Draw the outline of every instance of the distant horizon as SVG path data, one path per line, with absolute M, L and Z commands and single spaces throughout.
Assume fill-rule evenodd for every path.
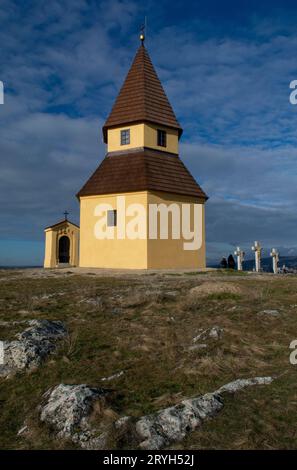
M 31 265 L 27 264 L 29 265 L 0 265 L 0 269 L 20 269 L 39 268 L 43 268 L 43 264 L 37 265 Z M 212 267 L 219 266 L 220 262 L 223 257 L 227 258 L 230 254 L 232 254 L 235 260 L 236 260 L 236 256 L 232 253 L 228 253 L 227 255 L 221 257 L 221 259 L 217 260 L 211 260 L 207 263 L 206 267 Z M 296 266 L 297 264 L 297 256 L 292 255 L 294 256 L 279 256 L 279 260 L 286 259 L 296 259 Z M 248 258 L 243 261 L 243 263 L 248 262 L 255 262 L 254 258 Z M 266 261 L 271 260 L 271 257 L 267 256 L 265 257 L 261 257 L 262 261 Z M 89 269 L 93 269 L 91 266 Z M 99 268 L 94 268 L 97 269 L 101 269 Z

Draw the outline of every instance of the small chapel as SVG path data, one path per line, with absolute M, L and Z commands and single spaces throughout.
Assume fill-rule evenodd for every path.
M 65 219 L 45 229 L 45 251 L 44 268 L 54 268 L 66 265 L 93 268 L 142 269 L 204 269 L 206 264 L 205 231 L 205 204 L 207 196 L 186 167 L 179 155 L 179 142 L 183 131 L 177 119 L 153 65 L 144 43 L 144 34 L 140 36 L 141 42 L 125 80 L 102 130 L 107 152 L 101 163 L 76 195 L 80 205 L 80 227 Z M 190 220 L 187 227 L 179 215 Z M 190 236 L 196 239 L 197 243 L 190 244 Z M 151 216 L 154 212 L 155 218 L 152 223 Z M 169 225 L 164 229 L 164 220 Z

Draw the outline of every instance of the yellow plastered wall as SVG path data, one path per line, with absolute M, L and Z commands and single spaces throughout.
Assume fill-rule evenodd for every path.
M 172 239 L 172 219 L 169 215 L 169 239 L 164 240 L 159 238 L 155 240 L 148 239 L 148 268 L 153 269 L 204 269 L 206 266 L 205 228 L 205 207 L 203 201 L 195 198 L 158 192 L 155 193 L 149 193 L 148 200 L 148 204 L 164 204 L 169 205 L 175 203 L 179 206 L 180 210 L 182 205 L 187 203 L 191 205 L 191 224 L 193 220 L 194 204 L 201 204 L 202 210 L 202 220 L 198 227 L 199 234 L 202 238 L 202 246 L 197 250 L 185 250 L 184 245 L 185 239 Z M 194 229 L 192 224 L 191 229 Z
M 127 149 L 135 148 L 144 146 L 144 124 L 136 124 L 132 125 L 129 125 L 112 129 L 108 129 L 108 141 L 107 148 L 108 152 L 121 151 Z M 121 145 L 121 131 L 126 129 L 130 129 L 130 144 L 125 145 Z
M 108 152 L 121 151 L 134 148 L 145 147 L 156 149 L 162 151 L 178 154 L 178 131 L 174 129 L 158 126 L 151 124 L 144 123 L 142 124 L 136 124 L 110 129 L 108 129 L 108 143 L 107 148 Z M 157 145 L 157 129 L 165 130 L 167 134 L 167 147 L 161 147 Z M 130 144 L 126 145 L 121 145 L 121 131 L 126 129 L 130 129 Z
M 196 198 L 187 197 L 159 192 L 159 193 L 143 192 L 84 197 L 81 198 L 80 243 L 80 267 L 87 267 L 113 268 L 124 269 L 176 269 L 180 268 L 201 269 L 205 268 L 205 237 L 204 204 Z M 132 240 L 128 238 L 121 240 L 116 237 L 112 239 L 97 239 L 94 232 L 95 224 L 101 217 L 94 215 L 95 209 L 99 204 L 109 204 L 112 209 L 117 209 L 117 196 L 125 196 L 126 206 L 136 203 L 141 204 L 146 208 L 148 221 L 148 204 L 164 204 L 168 205 L 175 203 L 181 208 L 181 204 L 190 203 L 192 212 L 193 203 L 201 203 L 202 209 L 202 222 L 198 229 L 202 237 L 202 246 L 197 250 L 184 250 L 183 245 L 185 240 L 181 239 L 177 240 L 171 238 L 164 240 L 159 239 L 155 240 L 147 239 L 136 239 Z M 169 234 L 171 234 L 171 220 L 169 216 Z M 128 216 L 125 221 L 130 221 Z
M 45 252 L 44 263 L 44 267 L 47 268 L 55 267 L 56 265 L 56 246 L 57 236 L 56 232 L 50 229 L 46 229 L 45 232 Z
M 127 238 L 125 239 L 96 239 L 94 229 L 96 223 L 100 217 L 94 215 L 95 208 L 100 204 L 110 204 L 113 209 L 117 209 L 117 196 L 123 196 L 123 194 L 113 194 L 109 195 L 82 197 L 80 201 L 80 267 L 93 267 L 108 268 L 131 269 L 147 269 L 147 239 L 138 239 L 132 240 Z M 126 205 L 137 203 L 147 207 L 147 192 L 126 193 Z
M 56 226 L 50 227 L 45 230 L 45 249 L 44 264 L 44 268 L 54 268 L 58 267 L 59 263 L 59 241 L 61 237 L 65 235 L 69 237 L 70 243 L 70 247 L 69 256 L 70 254 L 69 265 L 72 266 L 78 266 L 79 260 L 79 235 L 80 229 L 75 225 L 68 221 L 66 221 Z
M 144 146 L 162 151 L 178 154 L 178 132 L 177 130 L 161 126 L 157 126 L 152 124 L 144 124 Z M 158 129 L 166 131 L 166 147 L 161 147 L 157 145 L 157 131 Z

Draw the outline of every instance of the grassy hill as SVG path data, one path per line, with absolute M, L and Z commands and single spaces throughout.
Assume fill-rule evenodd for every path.
M 45 449 L 72 448 L 74 444 L 56 439 L 49 428 L 39 422 L 38 409 L 45 391 L 59 383 L 78 384 L 85 383 L 97 387 L 102 386 L 102 378 L 124 371 L 107 384 L 115 391 L 109 414 L 112 419 L 123 415 L 140 416 L 179 402 L 184 398 L 209 392 L 234 379 L 258 376 L 278 375 L 278 379 L 268 386 L 249 389 L 226 399 L 225 410 L 174 447 L 187 449 L 216 448 L 249 449 L 296 448 L 295 414 L 296 406 L 296 379 L 297 367 L 289 363 L 289 345 L 297 336 L 297 277 L 232 273 L 221 271 L 198 273 L 191 272 L 110 274 L 93 271 L 65 270 L 49 271 L 33 270 L 0 270 L 0 339 L 13 339 L 15 334 L 25 326 L 17 321 L 35 318 L 64 321 L 71 334 L 41 367 L 27 372 L 21 372 L 9 379 L 0 379 L 0 449 Z M 202 329 L 210 328 L 216 325 L 223 329 L 223 336 L 217 341 L 210 342 L 205 349 L 192 349 L 193 338 Z M 278 309 L 278 316 L 258 315 L 265 309 Z M 28 433 L 18 436 L 17 432 L 24 424 L 24 420 L 30 429 Z

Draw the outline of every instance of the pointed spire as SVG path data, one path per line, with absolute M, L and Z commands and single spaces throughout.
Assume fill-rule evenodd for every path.
M 118 96 L 114 104 L 110 114 L 103 127 L 104 142 L 107 143 L 107 129 L 111 127 L 129 124 L 139 122 L 149 122 L 177 129 L 180 136 L 182 133 L 182 128 L 178 122 L 160 81 L 154 68 L 148 53 L 142 41 L 139 47 L 133 62 Z

